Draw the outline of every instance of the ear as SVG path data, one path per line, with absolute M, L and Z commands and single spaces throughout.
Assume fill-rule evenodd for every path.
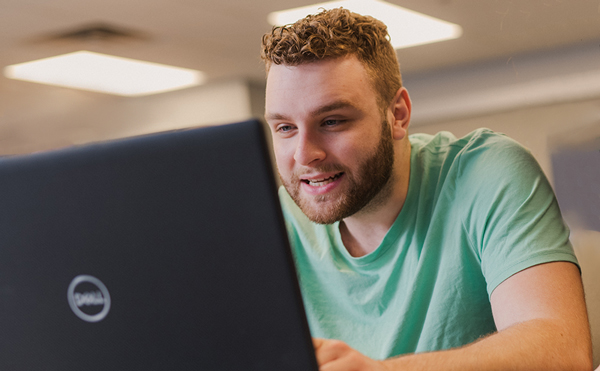
M 407 90 L 402 86 L 397 92 L 392 101 L 388 110 L 388 114 L 392 115 L 392 135 L 395 140 L 401 140 L 406 136 L 410 121 L 412 105 Z

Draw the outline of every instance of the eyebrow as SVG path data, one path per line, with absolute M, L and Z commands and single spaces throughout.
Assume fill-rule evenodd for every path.
M 277 113 L 269 113 L 265 115 L 265 119 L 268 120 L 285 120 L 289 119 L 285 115 Z
M 351 102 L 344 100 L 340 100 L 324 106 L 320 107 L 311 114 L 314 115 L 318 115 L 339 109 L 346 108 L 355 108 L 355 107 Z
M 345 108 L 356 108 L 355 105 L 348 101 L 344 100 L 340 100 L 320 107 L 315 110 L 311 112 L 311 116 L 317 116 L 332 111 Z M 264 116 L 268 120 L 285 120 L 290 119 L 286 115 L 278 113 L 269 113 Z

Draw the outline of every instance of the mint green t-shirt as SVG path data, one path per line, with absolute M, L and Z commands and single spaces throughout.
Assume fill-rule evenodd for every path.
M 284 189 L 280 189 L 280 198 L 297 267 L 302 293 L 312 336 L 342 340 L 364 354 L 376 359 L 383 359 L 402 354 L 446 349 L 470 343 L 485 335 L 496 331 L 489 298 L 494 289 L 511 275 L 534 265 L 554 261 L 577 262 L 568 238 L 569 232 L 563 222 L 552 190 L 537 163 L 528 151 L 510 138 L 481 128 L 458 140 L 446 131 L 433 136 L 422 134 L 411 135 L 411 164 L 408 194 L 401 212 L 377 249 L 366 256 L 355 258 L 349 255 L 341 240 L 338 223 L 321 225 L 310 222 L 296 205 Z

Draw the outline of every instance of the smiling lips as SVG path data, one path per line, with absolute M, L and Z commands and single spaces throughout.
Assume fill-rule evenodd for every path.
M 320 187 L 324 186 L 333 182 L 340 177 L 343 173 L 339 173 L 330 177 L 318 179 L 302 179 L 302 181 L 312 187 Z

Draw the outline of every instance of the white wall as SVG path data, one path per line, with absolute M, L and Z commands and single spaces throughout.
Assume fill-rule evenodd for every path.
M 459 137 L 482 126 L 505 134 L 518 141 L 530 150 L 538 161 L 551 182 L 553 177 L 551 162 L 552 149 L 560 147 L 564 143 L 575 140 L 579 136 L 600 135 L 600 98 L 577 102 L 570 102 L 548 106 L 536 106 L 460 119 L 450 120 L 446 122 L 432 123 L 425 125 L 418 124 L 411 126 L 410 132 L 434 133 L 444 130 L 450 131 Z M 413 105 L 418 107 L 419 101 L 414 101 Z
M 29 97 L 26 106 L 13 106 L 5 105 L 0 122 L 0 155 L 19 154 L 141 134 L 189 127 L 218 124 L 245 120 L 251 118 L 254 112 L 251 102 L 251 87 L 245 81 L 233 80 L 214 83 L 168 93 L 135 98 L 123 97 L 43 86 L 39 86 L 36 93 Z M 24 82 L 10 82 L 17 95 L 19 84 Z

